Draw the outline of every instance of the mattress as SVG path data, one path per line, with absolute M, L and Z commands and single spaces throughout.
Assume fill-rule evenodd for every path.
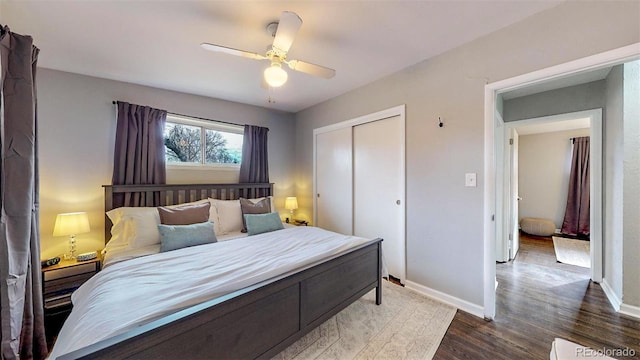
M 50 359 L 122 333 L 185 308 L 213 299 L 325 259 L 331 258 L 368 241 L 367 239 L 339 234 L 313 227 L 294 227 L 268 233 L 160 253 L 147 255 L 112 263 L 81 286 L 72 296 L 73 310 L 61 330 L 50 355 Z

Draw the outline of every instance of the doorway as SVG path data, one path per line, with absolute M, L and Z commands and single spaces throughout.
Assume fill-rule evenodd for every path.
M 514 259 L 519 247 L 519 204 L 523 200 L 519 191 L 519 135 L 551 132 L 555 130 L 565 130 L 589 127 L 590 147 L 590 212 L 589 221 L 591 229 L 589 254 L 592 280 L 598 283 L 602 281 L 602 206 L 602 196 L 603 192 L 602 181 L 602 144 L 603 140 L 602 123 L 602 109 L 589 110 L 508 122 L 498 122 L 497 127 L 505 127 L 498 132 L 507 135 L 501 139 L 496 139 L 496 146 L 504 148 L 496 153 L 503 153 L 503 158 L 497 158 L 497 167 L 505 169 L 496 175 L 496 193 L 502 193 L 507 200 L 503 202 L 501 214 L 496 220 L 496 228 L 505 229 L 501 237 L 496 238 L 497 249 L 496 261 L 502 262 Z M 557 230 L 561 227 L 565 208 L 561 205 L 550 211 L 555 216 L 550 216 Z M 556 200 L 561 204 L 567 200 L 555 193 Z M 536 207 L 549 203 L 536 198 Z M 535 217 L 540 217 L 540 209 L 536 210 Z M 567 144 L 570 139 L 566 137 Z
M 496 142 L 501 140 L 496 135 L 496 100 L 499 93 L 511 90 L 521 89 L 531 85 L 540 84 L 551 80 L 565 78 L 591 70 L 623 63 L 640 57 L 640 44 L 634 44 L 628 46 L 527 74 L 485 85 L 485 159 L 484 163 L 485 179 L 484 196 L 486 200 L 484 204 L 484 267 L 484 316 L 488 319 L 495 318 L 496 302 L 495 282 L 496 278 L 496 235 L 498 231 L 496 224 L 496 211 L 502 204 L 497 201 L 497 173 L 498 163 L 496 159 Z

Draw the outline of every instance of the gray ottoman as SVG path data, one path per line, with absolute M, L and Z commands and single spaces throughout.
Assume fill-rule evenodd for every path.
M 550 236 L 554 234 L 556 228 L 554 223 L 551 219 L 539 218 L 525 217 L 520 220 L 520 226 L 522 231 L 528 234 L 540 236 Z

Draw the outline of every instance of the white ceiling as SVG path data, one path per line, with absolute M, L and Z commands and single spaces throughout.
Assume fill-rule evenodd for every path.
M 37 63 L 41 67 L 89 75 L 295 112 L 346 92 L 519 21 L 538 12 L 557 6 L 562 0 L 478 1 L 104 1 L 0 0 L 0 20 L 17 33 L 32 35 L 41 52 Z M 290 80 L 281 88 L 270 91 L 262 87 L 262 72 L 268 63 L 205 51 L 198 46 L 203 41 L 255 52 L 263 53 L 272 40 L 265 30 L 267 24 L 278 19 L 283 10 L 295 11 L 304 21 L 288 57 L 323 65 L 337 70 L 336 78 L 327 80 L 288 70 Z M 275 99 L 276 103 L 268 103 L 269 94 Z

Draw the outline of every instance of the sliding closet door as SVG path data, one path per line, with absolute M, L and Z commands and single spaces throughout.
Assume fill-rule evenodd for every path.
M 370 122 L 353 127 L 354 203 L 354 235 L 369 238 L 382 237 L 383 254 L 390 276 L 400 279 L 403 284 L 406 276 L 405 241 L 405 196 L 404 155 L 404 120 L 398 116 Z
M 349 235 L 353 234 L 352 177 L 353 160 L 352 145 L 352 128 L 348 127 L 327 132 L 317 133 L 316 139 L 316 226 L 336 232 Z

